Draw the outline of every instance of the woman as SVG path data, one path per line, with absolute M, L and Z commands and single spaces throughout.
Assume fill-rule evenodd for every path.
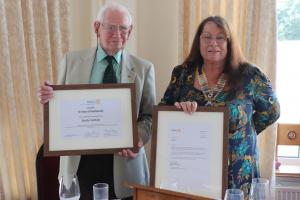
M 190 53 L 181 66 L 176 66 L 173 71 L 170 83 L 160 104 L 173 105 L 190 113 L 195 111 L 198 106 L 228 106 L 229 110 L 229 153 L 228 184 L 229 188 L 238 188 L 244 191 L 246 198 L 249 192 L 252 178 L 259 177 L 258 154 L 256 147 L 256 136 L 279 118 L 279 103 L 272 89 L 269 79 L 255 66 L 246 61 L 243 56 L 236 39 L 233 35 L 226 21 L 222 17 L 216 16 L 205 18 L 199 26 L 194 39 Z

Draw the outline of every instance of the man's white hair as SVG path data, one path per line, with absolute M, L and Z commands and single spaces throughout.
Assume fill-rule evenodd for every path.
M 107 11 L 119 11 L 125 13 L 127 15 L 129 23 L 129 25 L 132 25 L 132 17 L 128 9 L 124 6 L 115 2 L 109 2 L 100 8 L 100 9 L 96 18 L 96 21 L 103 23 L 103 20 Z

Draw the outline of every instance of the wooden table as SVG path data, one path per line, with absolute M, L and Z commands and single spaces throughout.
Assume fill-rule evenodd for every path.
M 161 189 L 150 187 L 139 185 L 130 185 L 133 189 L 134 190 L 133 194 L 134 200 L 212 200 L 209 198 L 207 198 L 193 195 L 176 192 L 168 190 Z

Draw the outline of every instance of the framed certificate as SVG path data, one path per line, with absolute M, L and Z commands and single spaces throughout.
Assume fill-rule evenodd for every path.
M 199 107 L 195 113 L 191 114 L 184 113 L 183 111 L 175 108 L 175 106 L 155 106 L 153 113 L 153 131 L 152 136 L 150 185 L 157 188 L 172 190 L 202 197 L 205 199 L 223 199 L 228 185 L 227 181 L 228 179 L 228 111 L 226 107 Z
M 54 97 L 48 103 L 44 105 L 44 142 L 45 146 L 44 153 L 47 156 L 56 155 L 73 155 L 96 154 L 104 154 L 117 152 L 124 148 L 136 151 L 138 142 L 135 85 L 134 83 L 124 84 L 97 84 L 75 85 L 52 85 L 54 92 Z

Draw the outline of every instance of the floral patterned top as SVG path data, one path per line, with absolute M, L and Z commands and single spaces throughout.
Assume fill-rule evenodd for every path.
M 229 188 L 238 188 L 243 190 L 247 196 L 249 192 L 252 178 L 259 177 L 258 154 L 256 144 L 256 136 L 279 118 L 280 112 L 280 107 L 276 96 L 273 91 L 269 80 L 257 67 L 246 64 L 242 69 L 242 89 L 238 92 L 233 90 L 223 91 L 219 93 L 216 97 L 214 106 L 228 106 L 229 110 L 229 149 L 228 184 Z M 176 102 L 191 101 L 196 101 L 199 106 L 205 106 L 207 102 L 201 90 L 194 88 L 195 71 L 196 67 L 184 65 L 179 65 L 174 68 L 172 74 L 170 83 L 160 103 L 161 104 L 172 105 Z

